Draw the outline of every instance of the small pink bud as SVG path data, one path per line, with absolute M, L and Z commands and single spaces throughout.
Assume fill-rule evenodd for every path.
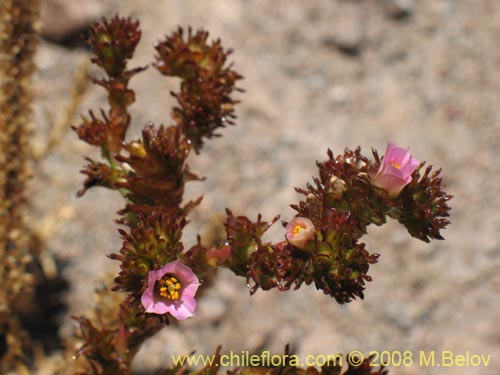
M 189 267 L 176 260 L 165 265 L 160 269 L 153 271 L 149 271 L 147 289 L 142 293 L 141 301 L 147 313 L 165 314 L 169 313 L 177 319 L 182 320 L 193 316 L 197 304 L 194 296 L 200 284 L 198 278 Z
M 294 246 L 300 249 L 304 249 L 307 242 L 314 237 L 315 233 L 315 228 L 312 222 L 307 218 L 297 216 L 290 221 L 286 227 L 286 237 L 289 242 Z
M 223 265 L 227 263 L 231 256 L 231 248 L 229 245 L 225 245 L 219 248 L 215 248 L 211 249 L 206 252 L 205 256 L 207 263 L 211 266 L 219 266 Z
M 412 174 L 420 164 L 420 162 L 411 156 L 409 149 L 404 149 L 391 142 L 389 142 L 381 164 L 373 180 L 374 185 L 387 191 L 389 195 L 393 197 L 398 195 L 404 187 L 412 181 Z

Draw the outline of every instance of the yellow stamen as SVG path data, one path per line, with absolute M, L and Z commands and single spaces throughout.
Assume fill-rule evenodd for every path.
M 299 225 L 295 225 L 297 226 L 294 226 L 293 231 L 293 235 L 295 236 L 299 234 L 301 232 L 305 230 L 305 228 Z
M 167 276 L 162 279 L 158 281 L 159 285 L 159 295 L 164 298 L 172 300 L 176 300 L 179 299 L 179 291 L 181 288 L 181 283 L 173 276 Z
M 401 164 L 394 161 L 390 161 L 390 164 L 398 169 L 401 169 Z

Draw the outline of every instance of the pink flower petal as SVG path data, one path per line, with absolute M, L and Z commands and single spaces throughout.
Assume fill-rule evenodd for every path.
M 141 298 L 141 302 L 147 311 L 149 310 L 154 303 L 153 298 L 153 289 L 148 287 L 142 295 Z
M 411 182 L 413 173 L 420 163 L 416 159 L 412 157 L 409 149 L 405 149 L 401 148 L 394 143 L 389 142 L 381 164 L 377 172 L 374 177 L 372 177 L 374 185 L 387 191 L 391 197 L 399 194 L 403 188 Z
M 184 320 L 194 315 L 194 309 L 190 309 L 189 307 L 184 304 L 180 303 L 182 304 L 178 304 L 172 305 L 168 312 L 177 319 L 180 320 Z M 196 304 L 193 306 L 196 307 Z
M 191 283 L 195 281 L 198 282 L 198 278 L 197 277 L 192 271 L 189 267 L 178 261 L 175 261 L 170 263 L 169 271 L 166 273 L 170 273 L 176 276 L 185 283 L 187 284 Z
M 197 303 L 197 302 L 194 297 L 187 297 L 183 299 L 183 303 L 182 303 L 186 308 L 187 309 L 192 312 L 196 309 Z
M 169 312 L 171 308 L 169 304 L 168 304 L 163 301 L 153 301 L 153 302 L 146 311 L 146 312 L 160 314 L 164 314 Z

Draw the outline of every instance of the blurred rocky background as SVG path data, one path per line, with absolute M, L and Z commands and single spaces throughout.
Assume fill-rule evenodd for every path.
M 217 345 L 223 345 L 223 351 L 270 351 L 280 354 L 288 342 L 299 356 L 353 351 L 411 350 L 415 353 L 448 350 L 458 354 L 492 354 L 489 367 L 424 368 L 417 366 L 392 368 L 390 374 L 500 374 L 500 297 L 500 193 L 500 44 L 500 2 L 489 0 L 275 0 L 120 0 L 44 0 L 41 23 L 42 37 L 36 60 L 39 69 L 34 81 L 36 137 L 32 144 L 38 157 L 31 189 L 31 215 L 46 243 L 47 252 L 65 266 L 61 270 L 71 286 L 64 296 L 69 310 L 59 316 L 61 337 L 70 337 L 74 324 L 69 316 L 84 314 L 92 303 L 92 294 L 105 272 L 117 272 L 117 264 L 105 256 L 119 249 L 121 243 L 114 220 L 122 202 L 115 193 L 96 188 L 78 200 L 75 195 L 85 177 L 79 174 L 85 156 L 96 156 L 69 128 L 86 110 L 106 107 L 104 89 L 86 84 L 88 75 L 101 74 L 87 63 L 90 56 L 79 36 L 95 18 L 117 14 L 139 18 L 144 33 L 132 65 L 150 64 L 154 53 L 153 42 L 179 26 L 204 27 L 236 52 L 230 57 L 243 77 L 237 125 L 220 132 L 224 136 L 208 142 L 201 155 L 190 158 L 191 170 L 208 178 L 190 185 L 185 199 L 205 195 L 201 205 L 192 216 L 184 241 L 193 244 L 198 232 L 206 232 L 225 207 L 254 219 L 259 212 L 269 219 L 279 213 L 285 221 L 294 216 L 289 204 L 299 201 L 292 187 L 305 185 L 316 172 L 315 161 L 325 159 L 327 147 L 338 153 L 360 145 L 368 156 L 372 146 L 383 153 L 389 140 L 411 149 L 415 157 L 441 168 L 449 191 L 453 196 L 452 225 L 443 233 L 446 240 L 426 244 L 412 238 L 395 222 L 370 230 L 366 238 L 368 250 L 382 254 L 379 263 L 371 267 L 372 282 L 367 285 L 365 300 L 341 306 L 311 286 L 284 293 L 259 291 L 251 297 L 243 279 L 221 271 L 215 284 L 200 303 L 197 315 L 188 321 L 165 329 L 142 348 L 135 365 L 144 375 L 170 362 L 170 354 L 213 353 Z M 137 101 L 131 108 L 134 126 L 129 135 L 133 139 L 147 122 L 170 124 L 169 111 L 174 102 L 168 91 L 177 89 L 178 81 L 164 78 L 152 68 L 132 80 L 131 87 L 136 90 Z M 277 223 L 267 238 L 277 240 L 283 237 L 283 228 Z

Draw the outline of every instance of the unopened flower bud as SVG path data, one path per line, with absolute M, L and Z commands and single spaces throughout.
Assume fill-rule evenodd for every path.
M 131 142 L 128 146 L 128 150 L 132 156 L 133 155 L 139 157 L 146 157 L 147 155 L 146 151 L 143 144 L 141 142 L 133 141 L 135 142 Z
M 337 199 L 342 197 L 343 192 L 347 190 L 347 185 L 345 181 L 334 175 L 332 175 L 330 179 L 330 191 L 333 195 Z
M 231 248 L 229 245 L 225 245 L 219 248 L 214 248 L 207 251 L 205 255 L 207 264 L 214 267 L 223 265 L 227 263 L 231 256 Z

